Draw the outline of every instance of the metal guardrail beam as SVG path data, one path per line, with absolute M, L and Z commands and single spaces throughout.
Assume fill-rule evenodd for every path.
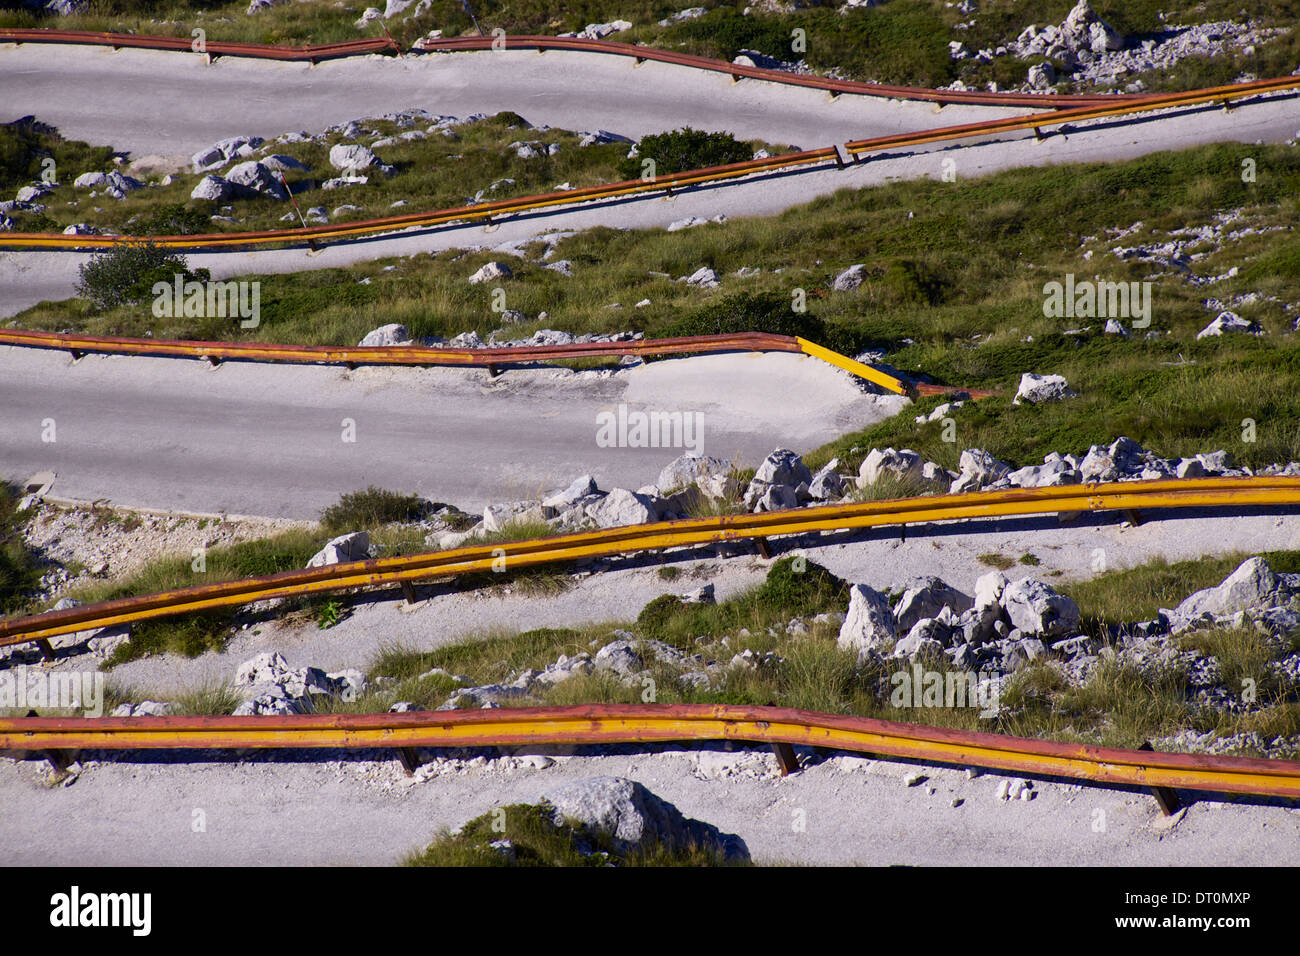
M 313 63 L 329 59 L 383 53 L 401 53 L 400 47 L 390 39 L 361 39 L 317 45 L 290 46 L 206 40 L 201 51 L 194 50 L 192 38 L 109 32 L 16 28 L 0 28 L 0 41 L 17 44 L 36 43 L 105 46 L 206 54 L 211 57 L 236 56 L 285 61 L 307 61 Z
M 681 705 L 591 705 L 391 714 L 267 716 L 251 717 L 0 718 L 0 751 L 59 751 L 86 749 L 219 749 L 467 747 L 631 743 L 726 740 L 812 746 L 1045 776 L 1057 776 L 1115 785 L 1164 787 L 1300 798 L 1300 762 L 1107 748 L 773 707 L 685 704 Z
M 555 209 L 601 200 L 682 189 L 690 186 L 720 184 L 753 175 L 841 161 L 837 147 L 824 148 L 656 177 L 439 210 L 344 223 L 286 229 L 179 236 L 73 236 L 37 233 L 0 233 L 0 248 L 101 249 L 147 241 L 164 248 L 200 250 L 300 244 L 312 245 L 415 228 L 474 223 L 542 209 Z M 843 147 L 855 159 L 886 149 L 955 141 L 1027 129 L 1039 130 L 1071 121 L 1134 115 L 1160 109 L 1229 102 L 1270 93 L 1286 92 L 1300 88 L 1300 76 L 1290 76 L 1190 92 L 1148 97 L 1111 106 L 1093 106 L 854 141 Z
M 303 364 L 492 366 L 515 363 L 629 355 L 686 354 L 732 351 L 763 351 L 800 352 L 800 346 L 794 337 L 764 333 L 750 333 L 546 346 L 469 348 L 410 346 L 340 347 L 247 342 L 228 342 L 158 339 L 42 332 L 17 329 L 0 329 L 0 345 L 61 350 L 76 354 L 93 353 L 183 357 L 216 360 L 240 360 Z
M 401 557 L 372 559 L 191 587 L 0 620 L 0 646 L 43 640 L 60 635 L 207 610 L 240 606 L 264 600 L 388 586 L 500 569 L 514 571 L 540 565 L 653 550 L 790 535 L 979 518 L 991 518 L 1065 512 L 1183 508 L 1219 508 L 1235 510 L 1250 506 L 1300 506 L 1300 477 L 1262 477 L 1176 479 L 1005 490 L 928 496 L 663 522 L 504 543 L 480 544 Z
M 1300 90 L 1300 74 L 1177 93 L 1146 97 L 1134 103 L 1101 104 L 1063 110 L 941 128 L 913 133 L 897 134 L 847 142 L 844 148 L 856 157 L 899 146 L 912 146 L 1029 129 L 1039 130 L 1073 121 L 1125 116 L 1165 109 L 1218 103 L 1222 105 L 1241 99 L 1272 93 Z
M 343 347 L 159 339 L 42 332 L 19 329 L 0 329 L 0 345 L 68 351 L 75 357 L 90 353 L 205 359 L 215 364 L 225 360 L 307 364 L 430 366 L 434 365 L 487 367 L 492 368 L 521 363 L 570 360 L 595 357 L 697 354 L 742 351 L 801 353 L 820 359 L 899 395 L 965 392 L 973 397 L 988 397 L 991 392 L 907 381 L 801 338 L 769 333 L 749 333 L 562 345 L 470 349 L 411 346 Z

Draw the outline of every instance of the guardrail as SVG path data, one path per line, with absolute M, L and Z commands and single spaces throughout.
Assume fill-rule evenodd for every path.
M 428 366 L 486 367 L 494 373 L 501 367 L 521 363 L 570 360 L 595 357 L 700 354 L 741 351 L 800 353 L 815 357 L 898 395 L 935 395 L 965 392 L 973 398 L 989 397 L 995 393 L 982 390 L 907 381 L 799 337 L 765 333 L 748 333 L 547 346 L 468 348 L 450 348 L 415 346 L 345 347 L 155 339 L 43 332 L 18 329 L 0 329 L 0 345 L 69 351 L 75 359 L 89 353 L 204 359 L 215 365 L 225 360 L 305 364 Z
M 691 186 L 719 184 L 757 174 L 790 170 L 829 162 L 844 165 L 838 146 L 823 148 L 667 175 L 439 210 L 343 223 L 273 230 L 179 236 L 76 236 L 18 232 L 0 233 L 0 248 L 102 249 L 147 241 L 164 248 L 189 249 L 216 249 L 295 244 L 315 245 L 325 242 L 456 223 L 467 224 L 543 209 L 557 209 L 582 203 L 653 193 L 668 193 Z M 954 141 L 1030 129 L 1039 134 L 1045 128 L 1075 121 L 1133 115 L 1154 110 L 1218 103 L 1224 105 L 1259 95 L 1300 89 L 1300 75 L 1145 98 L 1116 105 L 1092 106 L 847 142 L 843 147 L 851 163 L 886 149 Z
M 39 641 L 66 634 L 272 599 L 399 585 L 411 599 L 413 582 L 501 569 L 512 571 L 547 564 L 650 550 L 759 539 L 779 536 L 965 519 L 1086 511 L 1185 508 L 1239 508 L 1300 504 L 1300 477 L 1172 479 L 979 492 L 819 506 L 766 513 L 700 518 L 622 527 L 513 542 L 474 545 L 401 557 L 372 559 L 204 585 L 0 620 L 0 646 Z M 48 657 L 54 652 L 46 642 L 40 647 Z
M 1300 798 L 1300 762 L 1120 749 L 907 724 L 870 718 L 827 714 L 768 706 L 614 704 L 388 714 L 261 716 L 250 717 L 0 718 L 0 750 L 38 751 L 172 749 L 386 748 L 572 745 L 727 740 L 816 747 L 1112 784 Z M 784 773 L 798 768 L 792 752 L 778 753 Z
M 937 102 L 941 104 L 1066 106 L 1120 99 L 1135 100 L 1152 94 L 1038 94 L 1034 93 L 932 90 L 924 88 L 843 80 L 737 64 L 710 58 L 615 41 L 532 35 L 476 36 L 421 41 L 409 53 L 461 52 L 510 49 L 561 50 L 630 57 L 638 63 L 649 60 L 729 75 L 735 80 L 746 78 L 823 90 L 836 95 L 846 94 Z M 195 50 L 190 38 L 104 32 L 39 29 L 0 29 L 0 42 L 94 45 L 205 53 L 211 57 L 229 56 L 281 60 L 316 61 L 341 57 L 403 51 L 392 38 L 355 40 L 315 46 L 296 47 L 237 42 L 206 41 L 203 51 Z
M 173 37 L 109 32 L 5 28 L 0 30 L 0 41 L 17 44 L 36 43 L 107 46 L 115 48 L 133 48 L 206 54 L 211 57 L 234 56 L 287 61 L 306 61 L 314 63 L 329 59 L 381 53 L 401 53 L 400 47 L 391 39 L 359 39 L 326 44 L 292 47 L 288 46 L 205 40 L 201 51 L 194 48 L 195 41 L 188 37 Z

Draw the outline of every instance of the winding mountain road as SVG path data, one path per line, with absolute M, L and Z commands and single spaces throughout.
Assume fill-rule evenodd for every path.
M 71 136 L 129 151 L 132 159 L 180 165 L 196 150 L 235 133 L 271 137 L 309 124 L 317 130 L 339 122 L 415 107 L 456 115 L 512 109 L 532 122 L 578 130 L 603 128 L 633 137 L 687 125 L 812 148 L 864 137 L 949 126 L 1029 112 L 1006 107 L 946 106 L 822 92 L 757 80 L 735 83 L 725 74 L 588 53 L 509 51 L 427 55 L 399 59 L 369 56 L 311 65 L 222 58 L 209 65 L 198 55 L 157 51 L 28 45 L 0 48 L 0 84 L 7 93 L 0 120 L 33 114 Z M 954 162 L 958 180 L 1006 169 L 1056 163 L 1108 161 L 1218 141 L 1279 142 L 1297 134 L 1296 95 L 1280 94 L 1243 103 L 1229 112 L 1206 106 L 1075 123 L 1041 140 L 1026 131 L 960 143 L 903 148 L 842 169 L 829 165 L 680 190 L 670 198 L 653 194 L 502 217 L 490 224 L 409 230 L 369 239 L 334 243 L 319 251 L 292 249 L 195 253 L 190 261 L 219 277 L 335 267 L 378 258 L 454 248 L 490 248 L 558 230 L 615 224 L 623 228 L 661 228 L 680 218 L 771 215 L 845 188 L 860 188 L 892 180 L 941 176 L 938 149 Z M 12 315 L 40 301 L 71 297 L 85 251 L 0 251 L 0 316 Z
M 465 371 L 294 369 L 228 365 L 212 372 L 191 361 L 89 357 L 73 364 L 64 354 L 0 350 L 0 441 L 6 477 L 19 480 L 47 468 L 61 473 L 57 494 L 148 506 L 309 518 L 341 493 L 373 482 L 472 507 L 557 487 L 601 461 L 603 483 L 639 487 L 682 450 L 630 449 L 594 455 L 595 414 L 625 400 L 630 407 L 702 412 L 708 424 L 707 452 L 752 464 L 778 444 L 802 450 L 883 417 L 893 408 L 864 396 L 839 372 L 789 356 L 722 356 L 680 360 L 616 374 L 514 371 L 497 383 Z M 513 108 L 535 123 L 638 135 L 686 124 L 812 147 L 860 137 L 1014 115 L 1006 107 L 947 107 L 826 93 L 668 65 L 584 53 L 486 52 L 393 58 L 368 56 L 317 65 L 220 58 L 212 65 L 191 54 L 56 46 L 0 47 L 1 119 L 33 113 L 71 136 L 177 161 L 216 139 L 242 132 L 268 136 L 413 107 L 457 115 Z M 1039 140 L 1030 131 L 896 150 L 855 164 L 764 174 L 673 193 L 614 199 L 502 218 L 492 224 L 410 230 L 323 248 L 194 253 L 189 260 L 219 278 L 248 273 L 274 274 L 454 247 L 503 248 L 548 231 L 614 224 L 624 228 L 660 227 L 683 217 L 770 215 L 842 189 L 940 175 L 951 158 L 958 190 L 968 178 L 1007 168 L 1119 159 L 1217 141 L 1274 142 L 1296 135 L 1296 95 L 1278 94 L 1244 102 L 1229 112 L 1205 106 L 1073 123 Z M 73 251 L 0 251 L 0 315 L 11 315 L 39 300 L 70 296 L 85 253 Z M 341 419 L 357 419 L 360 437 L 354 446 L 339 444 Z M 42 420 L 60 422 L 57 444 L 40 441 Z

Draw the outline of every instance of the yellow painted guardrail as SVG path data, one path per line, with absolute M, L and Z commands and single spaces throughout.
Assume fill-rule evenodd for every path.
M 86 749 L 385 748 L 574 745 L 727 740 L 816 747 L 1120 785 L 1300 797 L 1300 762 L 1120 749 L 927 726 L 777 707 L 695 704 L 663 705 L 594 704 L 590 705 L 378 714 L 218 717 L 52 718 L 0 718 L 0 750 L 63 752 Z M 783 770 L 798 769 L 792 751 L 782 758 Z
M 548 346 L 465 348 L 412 346 L 341 347 L 245 342 L 220 342 L 89 335 L 81 333 L 57 333 L 20 329 L 0 329 L 0 345 L 67 351 L 75 358 L 91 353 L 204 359 L 214 364 L 229 360 L 303 364 L 382 365 L 421 366 L 440 365 L 496 368 L 512 364 L 622 355 L 649 356 L 745 351 L 768 352 L 799 352 L 826 362 L 898 395 L 941 394 L 964 391 L 973 397 L 989 397 L 990 392 L 906 381 L 799 337 L 767 333 L 747 333 Z
M 792 154 L 657 177 L 442 210 L 331 225 L 240 233 L 216 233 L 187 236 L 73 236 L 27 233 L 0 233 L 0 248 L 100 249 L 147 240 L 166 249 L 224 249 L 290 244 L 316 244 L 411 229 L 480 222 L 541 209 L 557 209 L 600 200 L 671 191 L 697 185 L 721 184 L 747 176 L 842 161 L 835 146 Z M 1037 131 L 1072 121 L 1128 116 L 1164 109 L 1219 103 L 1223 105 L 1264 94 L 1287 92 L 1300 88 L 1300 76 L 1289 76 L 1117 103 L 1041 112 L 1024 116 L 853 141 L 843 146 L 853 161 L 885 149 L 953 141 L 1030 129 Z
M 0 646 L 39 641 L 66 634 L 201 611 L 245 605 L 264 600 L 397 585 L 407 588 L 414 582 L 503 569 L 511 571 L 547 564 L 651 550 L 789 535 L 978 518 L 991 518 L 1064 512 L 1182 508 L 1240 509 L 1251 506 L 1300 506 L 1300 477 L 1253 476 L 1104 483 L 938 495 L 663 522 L 504 543 L 481 544 L 402 557 L 375 559 L 211 584 L 0 620 Z

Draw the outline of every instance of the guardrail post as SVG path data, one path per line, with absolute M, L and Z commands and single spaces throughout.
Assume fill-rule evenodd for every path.
M 396 755 L 406 775 L 413 776 L 420 764 L 417 748 L 408 747 L 396 748 Z
M 1149 789 L 1164 816 L 1170 816 L 1177 812 L 1181 806 L 1180 800 L 1173 789 L 1161 786 L 1154 786 Z M 1150 742 L 1146 741 L 1137 750 L 1148 752 L 1154 752 L 1154 748 Z
M 31 751 L 25 752 L 25 756 L 30 757 L 34 755 L 38 757 L 42 756 L 48 760 L 56 773 L 64 773 L 75 760 L 78 752 L 74 750 L 51 749 L 42 751 Z M 39 716 L 37 710 L 29 710 L 25 716 L 30 719 Z
M 407 580 L 401 580 L 400 586 L 403 596 L 408 604 L 412 604 L 416 603 L 416 597 L 413 583 Z
M 762 537 L 755 537 L 754 542 L 756 549 L 762 558 L 767 559 L 771 559 L 771 551 L 766 538 Z
M 781 776 L 785 777 L 799 769 L 798 761 L 791 744 L 784 742 L 773 742 L 771 746 L 780 768 Z
M 52 661 L 56 659 L 55 653 L 48 639 L 41 638 L 34 642 L 39 650 L 44 660 L 48 661 Z

